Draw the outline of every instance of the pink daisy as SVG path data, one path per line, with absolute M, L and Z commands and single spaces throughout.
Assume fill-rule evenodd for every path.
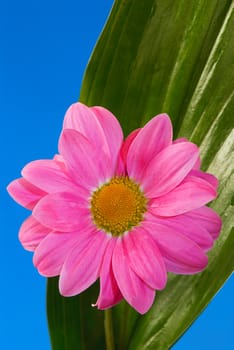
M 107 110 L 101 107 L 88 107 L 80 103 L 75 103 L 68 110 L 65 116 L 62 133 L 59 142 L 59 154 L 51 160 L 37 160 L 26 165 L 22 171 L 23 177 L 12 182 L 8 187 L 8 191 L 18 203 L 32 211 L 32 215 L 22 224 L 19 234 L 20 241 L 26 250 L 34 251 L 33 261 L 40 274 L 47 277 L 59 275 L 59 290 L 63 296 L 74 296 L 85 290 L 100 277 L 100 291 L 96 305 L 100 309 L 106 309 L 115 305 L 123 298 L 140 313 L 146 313 L 153 303 L 156 290 L 163 290 L 167 281 L 167 271 L 180 274 L 193 274 L 202 271 L 206 266 L 208 261 L 206 253 L 211 248 L 221 229 L 221 219 L 212 209 L 204 205 L 215 198 L 218 182 L 214 176 L 200 170 L 199 150 L 196 145 L 184 139 L 172 140 L 172 126 L 169 118 L 165 113 L 155 117 L 142 128 L 134 131 L 124 140 L 121 128 L 116 118 Z

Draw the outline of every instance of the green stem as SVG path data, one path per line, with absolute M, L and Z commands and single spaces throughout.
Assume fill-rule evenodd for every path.
M 113 350 L 115 349 L 114 344 L 113 325 L 112 322 L 112 310 L 110 309 L 108 309 L 104 311 L 104 324 L 105 332 L 106 346 L 106 350 Z
M 120 349 L 126 349 L 128 339 L 127 335 L 128 331 L 128 326 L 127 322 L 129 322 L 128 316 L 129 312 L 129 306 L 125 301 L 123 307 L 122 311 L 123 317 L 121 324 L 120 333 Z

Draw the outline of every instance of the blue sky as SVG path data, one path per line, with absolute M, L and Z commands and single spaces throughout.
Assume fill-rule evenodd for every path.
M 88 1 L 53 1 L 8 0 L 0 3 L 0 33 L 1 45 L 0 60 L 1 148 L 1 172 L 0 203 L 1 237 L 3 241 L 1 245 L 1 277 L 0 324 L 2 349 L 46 350 L 50 348 L 45 309 L 45 279 L 38 274 L 31 261 L 32 255 L 21 247 L 17 237 L 18 227 L 27 216 L 28 212 L 13 202 L 4 190 L 9 181 L 20 176 L 20 171 L 25 164 L 34 159 L 51 158 L 57 150 L 57 142 L 65 110 L 72 103 L 78 99 L 82 78 L 86 65 L 112 5 L 112 0 Z M 231 321 L 233 310 L 232 290 L 234 285 L 233 276 L 217 295 L 205 311 L 180 341 L 174 346 L 174 350 L 191 349 L 231 349 Z

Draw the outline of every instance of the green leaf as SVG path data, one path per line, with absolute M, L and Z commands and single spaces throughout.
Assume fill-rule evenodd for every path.
M 182 276 L 170 275 L 166 289 L 159 293 L 151 310 L 145 316 L 140 316 L 124 302 L 114 309 L 114 328 L 117 347 L 122 350 L 169 349 L 201 312 L 232 272 L 234 257 L 232 226 L 231 220 L 234 213 L 233 201 L 234 175 L 234 142 L 233 128 L 234 100 L 233 84 L 234 78 L 234 50 L 233 39 L 234 17 L 234 4 L 232 0 L 189 0 L 150 0 L 144 1 L 120 0 L 115 3 L 108 21 L 94 51 L 85 74 L 80 100 L 89 105 L 101 105 L 110 109 L 119 119 L 126 134 L 140 126 L 156 114 L 166 111 L 171 117 L 174 128 L 174 137 L 183 136 L 200 145 L 203 169 L 216 175 L 220 179 L 219 196 L 212 205 L 223 218 L 223 230 L 214 247 L 209 254 L 209 266 L 204 272 L 193 276 Z M 102 312 L 89 311 L 88 303 L 83 305 L 84 311 L 80 311 L 79 303 L 82 298 L 96 300 L 97 292 L 95 288 L 74 299 L 74 307 L 57 294 L 54 282 L 49 280 L 48 307 L 48 315 L 53 349 L 76 349 L 72 347 L 54 345 L 64 343 L 65 338 L 73 339 L 75 330 L 81 321 L 85 330 L 90 330 L 86 314 L 90 313 L 90 322 L 101 328 L 100 319 Z M 77 329 L 76 338 L 77 348 L 82 349 L 97 348 L 91 339 L 87 339 L 87 348 L 82 345 L 82 336 Z M 103 334 L 99 333 L 98 339 L 103 342 Z M 68 325 L 71 319 L 72 327 Z
M 103 327 L 103 313 L 90 306 L 97 300 L 98 288 L 97 283 L 88 290 L 77 297 L 64 298 L 60 295 L 58 289 L 58 277 L 48 279 L 47 292 L 47 307 L 48 321 L 50 333 L 52 349 L 59 350 L 93 350 L 94 346 L 101 349 L 105 343 Z

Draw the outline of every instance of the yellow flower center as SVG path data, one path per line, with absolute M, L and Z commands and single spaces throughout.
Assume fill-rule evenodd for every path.
M 146 199 L 139 186 L 128 177 L 115 177 L 94 192 L 93 192 L 91 200 L 91 211 L 94 222 L 98 228 L 103 229 L 108 233 L 110 233 L 114 236 L 118 236 L 138 225 L 143 219 L 143 215 L 146 210 Z

